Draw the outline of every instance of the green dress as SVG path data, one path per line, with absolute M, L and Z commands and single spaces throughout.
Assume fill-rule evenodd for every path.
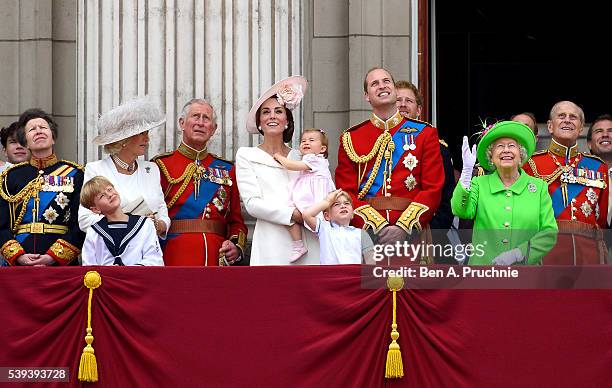
M 556 243 L 558 227 L 554 216 L 551 199 L 546 182 L 538 178 L 532 177 L 520 169 L 520 176 L 514 184 L 508 188 L 504 186 L 497 172 L 473 178 L 470 189 L 466 190 L 460 182 L 456 185 L 451 202 L 452 212 L 460 218 L 474 219 L 474 230 L 472 242 L 475 248 L 474 253 L 470 258 L 469 265 L 491 265 L 493 259 L 501 253 L 518 247 L 526 259 L 523 263 L 538 264 L 542 258 Z

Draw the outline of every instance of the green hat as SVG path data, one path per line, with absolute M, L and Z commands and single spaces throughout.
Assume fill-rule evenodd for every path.
M 527 150 L 527 158 L 530 158 L 535 150 L 536 140 L 534 133 L 529 127 L 522 123 L 511 121 L 503 121 L 497 123 L 489 130 L 482 137 L 477 147 L 477 157 L 481 166 L 490 171 L 496 169 L 489 162 L 487 159 L 486 152 L 489 146 L 499 138 L 511 138 L 515 140 Z

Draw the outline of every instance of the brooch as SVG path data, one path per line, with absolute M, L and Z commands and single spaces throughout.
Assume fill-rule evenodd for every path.
M 408 168 L 411 171 L 415 168 L 418 163 L 418 161 L 416 157 L 411 153 L 409 152 L 407 156 L 404 158 L 403 163 L 407 169 Z
M 409 175 L 404 182 L 405 184 L 405 185 L 409 191 L 414 189 L 416 187 L 417 183 L 417 182 L 413 175 Z
M 61 192 L 55 197 L 55 201 L 58 206 L 62 209 L 63 209 L 69 204 L 69 200 L 67 196 L 62 192 Z
M 580 208 L 587 218 L 593 212 L 591 207 L 587 201 L 585 201 L 580 207 Z
M 50 207 L 48 208 L 47 208 L 43 214 L 43 217 L 51 224 L 56 220 L 59 214 L 58 213 L 54 208 Z
M 537 190 L 537 189 L 536 185 L 532 182 L 528 184 L 528 189 L 531 193 L 535 193 Z
M 595 204 L 596 203 L 598 199 L 598 195 L 597 194 L 592 188 L 588 188 L 587 193 L 586 191 L 586 196 L 591 204 Z

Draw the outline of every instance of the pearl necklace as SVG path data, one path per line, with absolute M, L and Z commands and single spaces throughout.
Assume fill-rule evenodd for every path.
M 111 155 L 111 157 L 115 164 L 119 167 L 129 172 L 131 172 L 135 171 L 137 165 L 136 160 L 130 164 L 122 160 L 117 156 L 115 155 Z

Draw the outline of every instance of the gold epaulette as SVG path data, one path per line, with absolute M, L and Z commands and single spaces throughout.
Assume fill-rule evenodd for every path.
M 587 153 L 582 153 L 583 157 L 587 157 L 599 161 L 604 164 L 607 164 L 603 159 L 593 154 Z
M 364 125 L 370 121 L 369 119 L 365 120 L 364 121 L 352 126 L 349 128 L 344 130 L 343 132 L 349 132 L 354 130 Z
M 168 151 L 170 152 L 165 152 L 154 156 L 154 157 L 149 160 L 152 162 L 156 162 L 158 159 L 170 156 L 174 154 L 174 151 Z
M 216 155 L 216 154 L 209 153 L 213 158 L 226 162 L 232 165 L 234 165 L 234 162 L 230 160 L 225 159 Z
M 449 148 L 448 144 L 443 139 L 439 139 L 439 143 L 446 147 L 447 148 Z
M 76 168 L 82 171 L 84 171 L 84 166 L 80 164 L 73 161 L 63 159 L 59 161 L 61 162 Z
M 421 120 L 413 118 L 408 118 L 405 120 L 409 121 L 413 121 L 418 123 L 425 124 L 428 126 L 433 127 L 433 125 L 431 123 Z
M 1 178 L 5 177 L 8 173 L 9 171 L 22 166 L 31 164 L 28 162 L 30 161 L 26 161 L 15 164 L 14 164 L 8 167 L 1 173 L 0 174 L 0 178 Z

